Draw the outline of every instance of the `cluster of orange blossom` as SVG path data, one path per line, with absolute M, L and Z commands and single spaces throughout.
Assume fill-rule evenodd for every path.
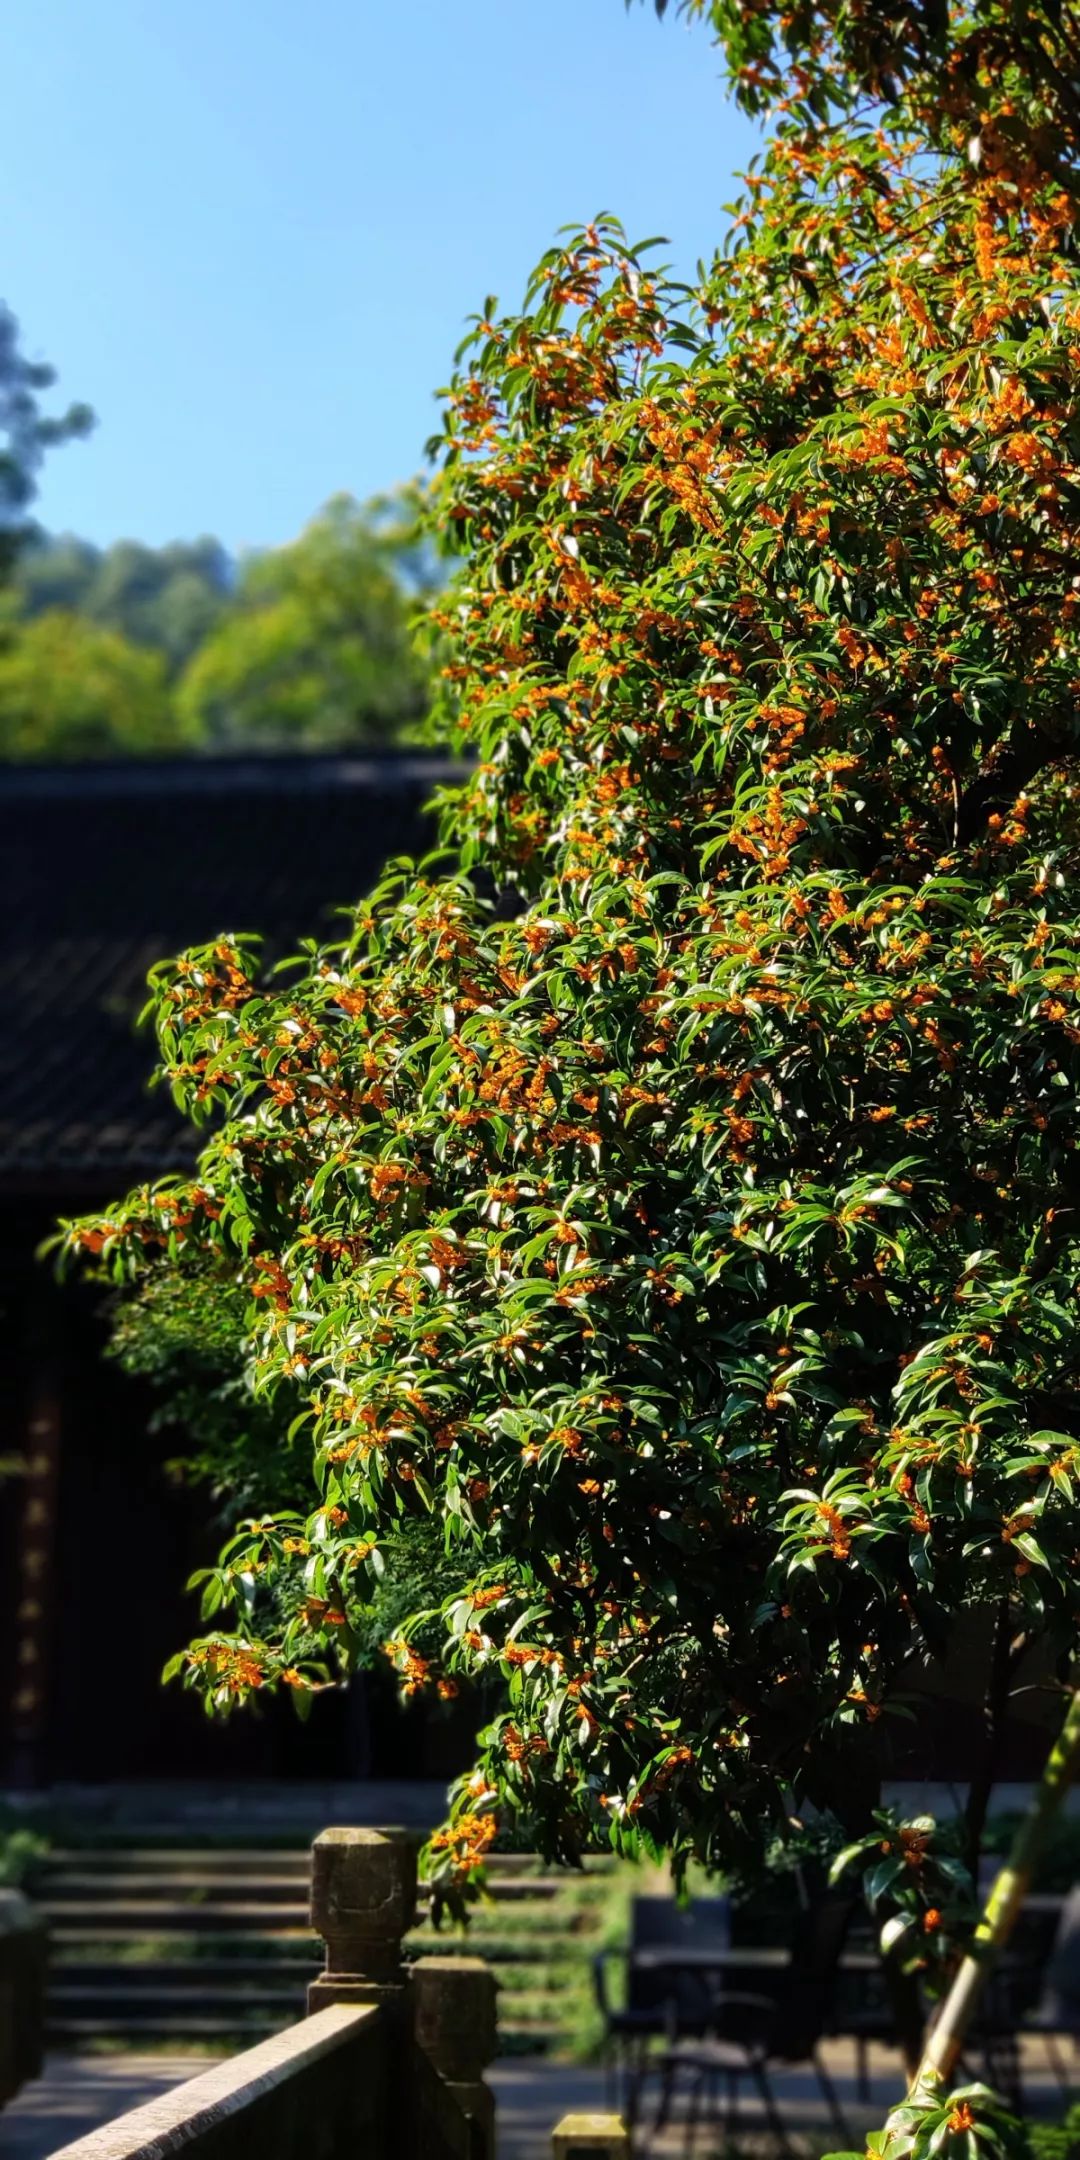
M 394 1524 L 429 1509 L 444 1527 L 451 1582 L 438 1658 L 393 1644 L 406 1687 L 497 1669 L 506 1695 L 433 1863 L 444 1879 L 479 1860 L 496 1819 L 570 1858 L 596 1842 L 724 1864 L 755 1852 L 803 1798 L 863 1827 L 882 1775 L 919 1749 L 898 1712 L 972 1612 L 1065 1658 L 1077 1645 L 1080 1199 L 1077 698 L 1080 687 L 1080 293 L 1076 249 L 1078 113 L 1066 5 L 717 2 L 706 8 L 745 99 L 772 119 L 725 248 L 689 296 L 605 220 L 563 241 L 541 262 L 517 316 L 488 307 L 463 347 L 438 443 L 440 529 L 462 564 L 435 624 L 447 656 L 438 724 L 470 752 L 470 777 L 442 802 L 444 855 L 383 882 L 344 941 L 264 976 L 252 946 L 224 939 L 156 974 L 161 1066 L 207 1134 L 195 1181 L 138 1194 L 68 1237 L 122 1279 L 228 1254 L 251 1288 L 248 1347 L 261 1380 L 310 1424 L 316 1478 L 310 1522 L 273 1513 L 242 1531 L 207 1587 L 207 1613 L 235 1616 L 182 1664 L 189 1684 L 216 1691 L 349 1669 L 354 1621 Z

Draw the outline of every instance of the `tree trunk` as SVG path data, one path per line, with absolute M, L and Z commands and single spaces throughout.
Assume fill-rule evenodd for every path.
M 1009 1858 L 996 1879 L 969 1952 L 962 1961 L 927 2040 L 912 2091 L 929 2094 L 949 2086 L 988 1981 L 1013 1928 L 1048 1833 L 1052 1827 L 1072 1778 L 1080 1767 L 1080 1690 L 1073 1693 L 1059 1737 L 1053 1746 L 1026 1815 L 1017 1832 Z
M 915 2082 L 920 2069 L 925 2036 L 925 2018 L 918 1974 L 901 1970 L 897 1959 L 891 1955 L 882 1960 L 887 2001 L 909 2084 Z

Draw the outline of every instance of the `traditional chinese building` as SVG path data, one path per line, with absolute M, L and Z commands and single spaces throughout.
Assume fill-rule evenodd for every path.
M 151 1778 L 441 1774 L 438 1734 L 396 1711 L 390 1684 L 360 1718 L 339 1700 L 302 1732 L 283 1705 L 224 1729 L 210 1726 L 192 1699 L 159 1684 L 163 1660 L 191 1634 L 193 1612 L 182 1585 L 217 1542 L 206 1497 L 168 1482 L 162 1456 L 177 1446 L 151 1436 L 150 1397 L 103 1355 L 107 1338 L 100 1297 L 80 1282 L 59 1283 L 39 1249 L 61 1216 L 99 1206 L 137 1182 L 190 1164 L 195 1144 L 164 1091 L 149 1092 L 153 1042 L 134 1028 L 152 963 L 223 931 L 259 931 L 278 953 L 306 935 L 333 935 L 336 912 L 368 891 L 389 858 L 422 850 L 432 835 L 423 806 L 448 767 L 430 755 L 387 755 L 170 761 L 0 769 L 0 1326 L 3 1420 L 0 1486 L 0 1783 L 13 1786 Z

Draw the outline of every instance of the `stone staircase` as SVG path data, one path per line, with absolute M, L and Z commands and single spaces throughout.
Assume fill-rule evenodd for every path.
M 306 1986 L 318 1968 L 319 1949 L 307 1920 L 309 1857 L 306 1846 L 168 1845 L 128 1840 L 55 1851 L 45 1864 L 33 1891 L 50 1924 L 49 2042 L 55 2048 L 198 2046 L 226 2053 L 282 2029 L 303 2014 Z M 550 1876 L 532 1856 L 506 1855 L 492 1863 L 492 1896 L 475 1912 L 464 1947 L 489 1959 L 500 1980 L 500 2036 L 506 2053 L 579 2049 L 591 2012 L 591 1955 L 610 1931 L 620 1893 L 612 1863 L 598 1859 L 582 1874 Z M 421 1907 L 420 1922 L 407 1944 L 416 1955 L 462 1950 L 460 1933 L 430 1928 Z

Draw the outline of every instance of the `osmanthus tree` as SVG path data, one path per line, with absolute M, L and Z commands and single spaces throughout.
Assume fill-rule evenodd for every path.
M 446 1877 L 469 1870 L 510 1818 L 565 1858 L 601 1840 L 729 1865 L 809 1802 L 887 1847 L 877 1890 L 906 1885 L 909 1935 L 931 1946 L 944 1908 L 925 1830 L 875 1829 L 871 1811 L 897 1709 L 973 1608 L 987 1615 L 994 1716 L 1022 1642 L 1036 1637 L 1065 1684 L 1077 1641 L 1080 1465 L 1077 782 L 1080 303 L 1074 242 L 1080 114 L 1075 11 L 1051 1 L 705 6 L 743 99 L 772 125 L 720 255 L 692 293 L 673 286 L 607 222 L 568 238 L 542 261 L 517 317 L 488 308 L 463 347 L 439 445 L 441 527 L 463 565 L 437 620 L 449 649 L 442 711 L 477 757 L 470 779 L 443 803 L 445 858 L 392 872 L 344 941 L 265 978 L 250 943 L 229 937 L 158 971 L 153 988 L 163 1067 L 185 1108 L 213 1123 L 195 1180 L 140 1192 L 69 1239 L 123 1277 L 223 1254 L 249 1288 L 248 1343 L 262 1387 L 291 1398 L 313 1441 L 318 1505 L 304 1521 L 266 1501 L 206 1586 L 213 1632 L 184 1655 L 184 1676 L 220 1705 L 279 1682 L 303 1692 L 350 1655 L 350 1617 L 399 1518 L 430 1509 L 445 1527 L 448 1598 L 437 1657 L 411 1637 L 393 1646 L 407 1688 L 497 1666 L 508 1695 L 434 1854 Z M 926 2103 L 917 2136 L 967 2136 L 974 2102 Z M 269 1585 L 296 1569 L 305 1589 L 287 1629 L 264 1627 Z M 1051 1784 L 1076 1746 L 1074 1708 Z

